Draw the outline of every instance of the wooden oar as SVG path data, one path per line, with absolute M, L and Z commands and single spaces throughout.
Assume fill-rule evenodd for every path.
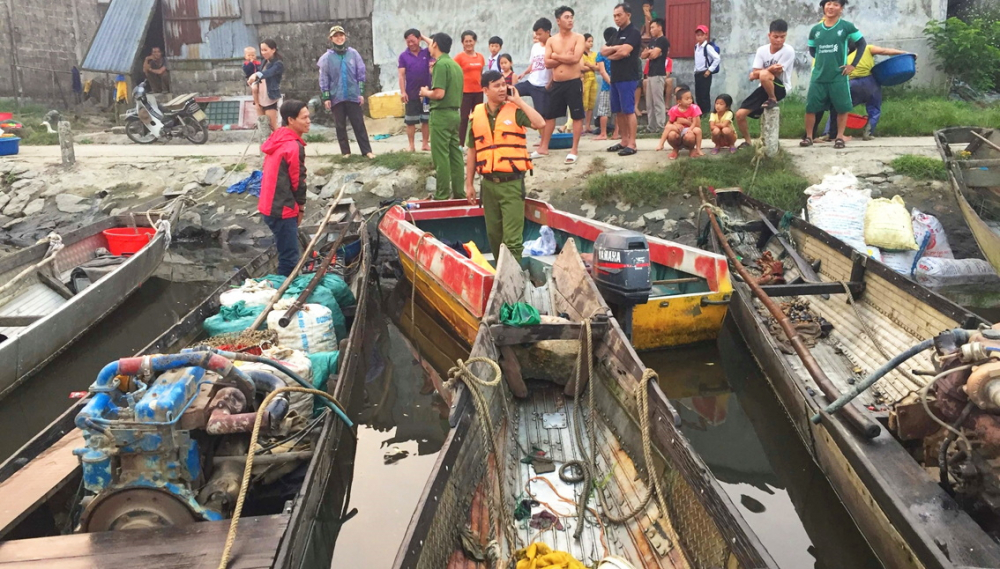
M 331 218 L 335 209 L 339 204 L 348 184 L 344 184 L 340 189 L 335 199 L 328 210 L 312 239 L 303 253 L 298 263 L 254 322 L 248 330 L 252 332 L 256 330 L 266 319 L 275 304 L 287 290 L 298 275 L 309 258 L 326 226 Z
M 993 142 L 989 139 L 985 137 L 974 131 L 969 132 L 980 139 L 995 150 L 1000 151 L 1000 146 Z

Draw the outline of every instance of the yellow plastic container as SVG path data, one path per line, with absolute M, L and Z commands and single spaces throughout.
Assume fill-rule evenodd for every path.
M 399 91 L 384 92 L 373 95 L 368 98 L 370 116 L 374 119 L 378 119 L 390 117 L 402 118 L 404 115 L 404 106 L 401 100 Z

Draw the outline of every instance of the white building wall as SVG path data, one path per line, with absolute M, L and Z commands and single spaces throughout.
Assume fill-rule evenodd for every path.
M 797 55 L 793 83 L 795 90 L 804 94 L 809 82 L 811 63 L 806 43 L 810 28 L 823 17 L 818 0 L 713 0 L 710 34 L 722 50 L 723 67 L 713 80 L 712 97 L 725 92 L 733 96 L 736 105 L 758 85 L 747 79 L 757 47 L 767 43 L 768 24 L 772 19 L 783 18 L 789 23 L 788 43 L 796 50 Z M 843 16 L 856 25 L 870 44 L 907 50 L 917 54 L 917 76 L 906 85 L 915 87 L 938 88 L 944 85 L 945 76 L 935 68 L 933 56 L 922 31 L 929 19 L 946 19 L 948 0 L 869 0 L 848 3 Z M 675 74 L 679 82 L 693 86 L 693 63 L 691 59 L 675 60 Z
M 465 30 L 473 30 L 478 36 L 477 51 L 488 57 L 488 39 L 495 34 L 504 40 L 503 52 L 510 53 L 513 59 L 515 72 L 520 74 L 526 68 L 532 41 L 532 26 L 538 18 L 545 17 L 554 22 L 554 9 L 565 3 L 575 9 L 575 31 L 594 34 L 599 48 L 604 28 L 613 26 L 612 12 L 617 0 L 588 0 L 586 4 L 570 2 L 542 2 L 526 0 L 374 0 L 372 18 L 374 57 L 383 91 L 398 89 L 397 63 L 399 54 L 405 49 L 403 34 L 407 29 L 417 28 L 426 36 L 443 31 L 453 38 L 452 57 L 461 51 L 460 34 Z

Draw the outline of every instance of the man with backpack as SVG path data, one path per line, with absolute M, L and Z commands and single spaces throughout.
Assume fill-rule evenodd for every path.
M 720 70 L 720 60 L 719 49 L 708 37 L 709 28 L 705 25 L 697 25 L 695 32 L 696 45 L 694 51 L 694 90 L 696 104 L 703 109 L 713 109 L 711 93 L 712 76 Z

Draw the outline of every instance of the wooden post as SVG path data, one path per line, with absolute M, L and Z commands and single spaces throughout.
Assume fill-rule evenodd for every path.
M 75 155 L 73 143 L 73 137 L 69 121 L 58 121 L 58 133 L 63 166 L 72 166 L 75 162 Z
M 259 134 L 259 139 L 262 145 L 272 134 L 271 124 L 268 115 L 262 115 L 257 117 L 257 127 Z M 263 155 L 263 151 L 261 151 L 261 155 Z
M 777 106 L 764 111 L 761 121 L 761 127 L 765 153 L 766 157 L 772 157 L 776 156 L 780 148 L 779 142 L 780 110 Z

